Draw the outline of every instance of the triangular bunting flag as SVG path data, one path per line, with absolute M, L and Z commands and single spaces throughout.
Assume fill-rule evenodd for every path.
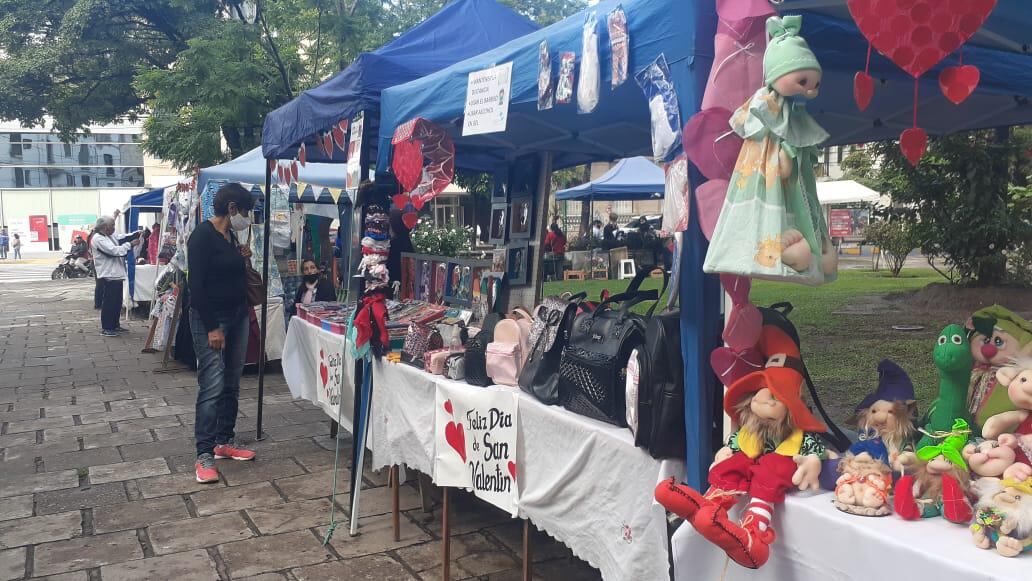
M 342 193 L 342 189 L 328 188 L 329 193 L 331 198 L 335 204 L 338 203 L 340 197 Z
M 321 198 L 323 187 L 311 185 L 314 200 L 317 201 Z M 308 185 L 306 183 L 306 188 Z

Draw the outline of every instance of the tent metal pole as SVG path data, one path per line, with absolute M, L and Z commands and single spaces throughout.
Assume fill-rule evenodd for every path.
M 265 179 L 265 192 L 262 218 L 264 223 L 262 278 L 266 295 L 261 307 L 260 328 L 260 340 L 258 390 L 258 403 L 256 433 L 256 440 L 261 441 L 265 436 L 262 429 L 263 423 L 263 410 L 264 384 L 266 360 L 266 341 L 268 318 L 268 296 L 267 298 L 269 275 L 270 235 L 271 227 L 271 166 L 269 160 L 266 160 L 265 167 L 266 172 Z

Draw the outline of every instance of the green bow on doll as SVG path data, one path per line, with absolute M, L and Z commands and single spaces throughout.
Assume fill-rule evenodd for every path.
M 959 418 L 954 420 L 952 431 L 944 434 L 930 434 L 934 437 L 946 436 L 941 444 L 924 446 L 917 451 L 916 455 L 922 460 L 928 462 L 941 454 L 953 464 L 967 471 L 968 467 L 961 453 L 963 447 L 967 444 L 970 427 L 966 420 Z

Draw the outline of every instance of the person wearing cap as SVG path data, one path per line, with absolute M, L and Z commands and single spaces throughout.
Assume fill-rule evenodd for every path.
M 656 499 L 669 510 L 686 519 L 705 538 L 725 551 L 731 559 L 745 567 L 758 568 L 767 561 L 774 533 L 770 526 L 775 504 L 783 502 L 787 492 L 797 486 L 802 490 L 819 488 L 818 479 L 825 447 L 815 433 L 827 432 L 826 426 L 811 413 L 802 398 L 803 367 L 798 346 L 785 331 L 774 325 L 764 325 L 758 347 L 767 360 L 765 367 L 742 377 L 730 386 L 724 397 L 724 410 L 740 427 L 717 454 L 708 476 L 710 488 L 704 495 L 686 485 L 676 485 L 672 479 L 660 483 L 656 490 Z M 726 512 L 744 496 L 749 498 L 740 523 L 733 523 Z

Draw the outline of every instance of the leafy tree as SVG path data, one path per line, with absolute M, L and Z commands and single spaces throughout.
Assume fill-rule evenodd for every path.
M 1032 148 L 1032 133 L 1027 129 L 979 131 L 952 135 L 930 140 L 927 153 L 915 169 L 904 159 L 895 142 L 871 144 L 853 153 L 842 162 L 848 176 L 892 197 L 894 213 L 911 226 L 925 255 L 946 265 L 940 270 L 930 259 L 929 263 L 953 283 L 999 284 L 1005 280 L 1007 271 L 1007 255 L 1032 242 L 1032 208 L 1022 193 L 1032 169 L 1032 162 L 1026 153 Z

